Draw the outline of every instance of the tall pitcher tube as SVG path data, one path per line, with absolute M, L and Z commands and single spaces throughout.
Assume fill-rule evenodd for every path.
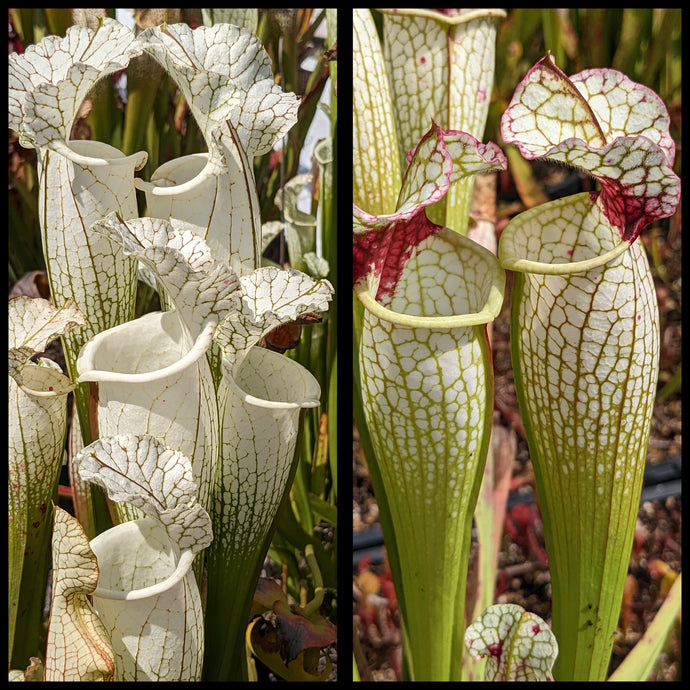
M 89 141 L 70 141 L 54 145 L 39 152 L 39 217 L 41 221 L 42 242 L 52 299 L 58 307 L 71 298 L 86 316 L 86 326 L 75 333 L 67 333 L 63 336 L 66 363 L 70 376 L 76 379 L 76 361 L 82 345 L 95 334 L 131 319 L 134 314 L 137 284 L 137 268 L 135 260 L 125 256 L 121 248 L 102 235 L 89 230 L 92 224 L 111 211 L 117 211 L 127 218 L 138 215 L 133 173 L 144 164 L 147 156 L 141 153 L 125 156 L 118 150 L 104 143 Z M 88 387 L 78 386 L 76 400 L 82 429 L 88 429 Z
M 90 545 L 98 560 L 100 573 L 97 587 L 93 594 L 93 606 L 110 633 L 115 659 L 115 681 L 198 681 L 201 677 L 204 641 L 202 605 L 199 590 L 191 567 L 195 556 L 191 550 L 180 551 L 159 521 L 149 517 L 115 526 L 92 540 Z
M 42 242 L 52 300 L 59 307 L 72 298 L 86 318 L 86 326 L 77 332 L 63 335 L 68 374 L 76 379 L 76 360 L 82 345 L 94 334 L 133 318 L 137 284 L 136 263 L 106 238 L 90 232 L 91 225 L 109 212 L 117 212 L 127 219 L 138 215 L 133 173 L 144 166 L 148 154 L 140 152 L 127 156 L 112 146 L 96 141 L 69 140 L 71 129 L 79 114 L 79 108 L 93 86 L 106 76 L 126 68 L 131 58 L 141 53 L 142 48 L 131 30 L 113 19 L 104 18 L 96 31 L 80 26 L 68 27 L 65 37 L 47 36 L 21 54 L 12 53 L 9 58 L 9 126 L 18 132 L 21 146 L 36 148 L 38 165 L 38 211 Z M 74 391 L 82 430 L 88 436 L 88 387 L 80 386 Z
M 400 559 L 402 582 L 397 584 L 404 593 L 407 616 L 405 632 L 415 680 L 448 680 L 453 658 L 461 658 L 464 627 L 464 600 L 472 518 L 486 457 L 492 413 L 493 378 L 486 324 L 496 316 L 502 304 L 504 275 L 494 255 L 473 242 L 445 228 L 422 242 L 407 263 L 392 298 L 385 305 L 375 300 L 366 288 L 356 293 L 364 306 L 364 321 L 359 354 L 364 412 L 385 487 Z
M 78 360 L 79 382 L 93 382 L 98 384 L 98 426 L 100 438 L 121 434 L 150 434 L 191 459 L 194 477 L 199 489 L 199 503 L 209 510 L 218 444 L 218 416 L 211 371 L 206 355 L 212 341 L 213 327 L 209 325 L 191 345 L 177 312 L 151 312 L 135 320 L 99 334 L 84 347 Z M 131 506 L 121 505 L 117 511 L 131 519 L 139 514 Z
M 623 241 L 587 193 L 550 203 L 521 214 L 504 229 L 498 251 L 503 267 L 516 271 L 511 329 L 513 366 L 521 411 L 527 432 L 544 522 L 553 590 L 553 627 L 561 650 L 553 672 L 572 679 L 599 680 L 606 676 L 621 604 L 638 511 L 658 373 L 659 355 L 659 326 L 656 293 L 643 244 Z M 603 660 L 597 669 L 594 659 Z
M 213 530 L 217 537 L 208 551 L 209 575 L 206 620 L 207 630 L 217 631 L 207 645 L 205 672 L 209 678 L 237 677 L 245 647 L 244 635 L 257 582 L 282 503 L 294 480 L 297 444 L 305 409 L 319 406 L 321 388 L 314 376 L 300 364 L 285 356 L 254 345 L 238 366 L 231 357 L 223 360 L 223 373 L 218 392 L 223 438 L 213 511 Z

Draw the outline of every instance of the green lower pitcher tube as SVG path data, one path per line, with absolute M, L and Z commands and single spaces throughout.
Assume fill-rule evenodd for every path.
M 554 680 L 605 680 L 608 671 L 638 513 L 658 373 L 659 351 L 659 322 L 655 288 L 643 245 L 623 242 L 587 193 L 547 204 L 524 213 L 506 226 L 498 249 L 502 267 L 515 271 L 511 332 L 513 366 L 520 409 L 526 429 L 543 520 L 553 588 L 553 629 L 561 649 L 554 668 Z
M 422 242 L 407 263 L 392 299 L 384 307 L 366 290 L 357 291 L 365 309 L 359 357 L 364 411 L 389 506 L 400 561 L 402 582 L 394 583 L 405 595 L 404 631 L 413 680 L 451 680 L 452 672 L 459 671 L 463 652 L 464 604 L 472 518 L 486 458 L 492 413 L 493 378 L 486 326 L 501 307 L 504 276 L 494 255 L 473 242 L 446 229 Z

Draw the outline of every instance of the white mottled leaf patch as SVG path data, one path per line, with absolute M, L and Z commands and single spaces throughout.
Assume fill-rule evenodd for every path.
M 465 634 L 465 646 L 474 658 L 486 658 L 485 681 L 501 682 L 544 681 L 552 680 L 551 669 L 558 654 L 558 646 L 555 636 L 547 624 L 538 616 L 515 604 L 492 605 L 468 627 Z
M 9 302 L 8 338 L 10 346 L 9 351 L 9 373 L 25 391 L 34 395 L 52 395 L 65 394 L 74 388 L 74 384 L 55 366 L 45 360 L 31 361 L 34 356 L 45 351 L 49 343 L 69 330 L 85 325 L 85 318 L 73 301 L 68 301 L 63 307 L 57 308 L 46 300 L 21 296 Z
M 246 153 L 251 157 L 267 152 L 296 122 L 299 100 L 293 93 L 285 93 L 275 82 L 270 58 L 259 38 L 246 29 L 228 24 L 218 24 L 211 27 L 202 26 L 192 29 L 186 23 L 149 28 L 138 37 L 144 49 L 165 67 L 182 91 L 209 145 L 213 129 L 228 119 L 236 130 Z
M 160 520 L 171 538 L 182 550 L 189 549 L 195 552 L 205 548 L 212 542 L 212 535 L 210 518 L 203 507 L 197 502 L 197 486 L 194 482 L 191 461 L 179 452 L 167 447 L 154 437 L 127 434 L 98 440 L 81 451 L 73 460 L 82 480 L 93 482 L 104 488 L 113 501 L 128 503 L 149 516 Z
M 112 19 L 104 19 L 101 27 L 95 32 L 87 27 L 75 26 L 68 28 L 65 37 L 47 36 L 38 43 L 27 47 L 23 54 L 9 54 L 9 126 L 20 134 L 20 143 L 26 148 L 38 148 L 55 141 L 66 141 L 80 105 L 93 85 L 102 77 L 127 67 L 131 58 L 141 53 L 142 48 L 129 28 Z
M 136 218 L 123 222 L 113 214 L 92 226 L 97 230 L 122 243 L 126 255 L 130 255 L 144 263 L 176 310 L 194 339 L 210 320 L 221 321 L 236 307 L 240 279 L 228 265 L 213 260 L 209 249 L 204 240 L 185 228 L 184 222 L 147 218 Z
M 56 506 L 55 510 L 52 548 L 53 570 L 52 602 L 48 631 L 45 670 L 45 681 L 110 681 L 116 668 L 109 634 L 86 597 L 94 592 L 98 583 L 99 571 L 97 560 L 90 548 L 88 540 L 79 522 L 65 511 Z
M 326 312 L 334 291 L 329 280 L 316 280 L 306 274 L 294 269 L 281 269 L 272 266 L 258 269 L 240 279 L 241 288 L 238 312 L 230 315 L 219 327 L 215 335 L 215 341 L 224 351 L 225 356 L 234 359 L 235 367 L 239 366 L 246 352 L 261 339 L 261 337 L 280 324 L 295 320 L 298 316 L 312 312 L 322 313 Z
M 366 280 L 372 294 L 376 295 L 380 286 L 387 294 L 394 291 L 406 261 L 417 245 L 441 228 L 427 219 L 425 210 L 429 205 L 442 199 L 452 184 L 467 176 L 492 170 L 505 169 L 508 161 L 500 150 L 494 143 L 484 144 L 464 132 L 444 131 L 435 122 L 431 126 L 410 156 L 396 208 L 393 214 L 377 216 L 366 212 L 353 204 L 353 285 L 361 287 Z
M 652 90 L 611 69 L 590 69 L 568 78 L 547 55 L 532 68 L 518 86 L 501 120 L 501 134 L 506 143 L 516 145 L 526 159 L 546 157 L 586 171 L 601 184 L 602 191 L 597 195 L 609 221 L 617 229 L 623 240 L 633 242 L 645 226 L 653 221 L 673 215 L 680 200 L 680 181 L 673 171 L 675 145 L 669 133 L 670 120 L 664 103 Z

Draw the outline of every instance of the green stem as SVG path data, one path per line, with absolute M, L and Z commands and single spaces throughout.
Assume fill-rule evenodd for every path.
M 306 604 L 302 610 L 303 614 L 308 618 L 318 611 L 323 601 L 325 590 L 323 584 L 323 579 L 316 559 L 314 553 L 314 548 L 312 544 L 307 544 L 305 548 L 305 558 L 310 569 L 314 580 L 314 598 Z
M 359 441 L 366 459 L 370 479 L 379 510 L 387 557 L 394 583 L 401 583 L 402 577 L 399 553 L 396 541 L 396 535 L 391 518 L 391 512 L 379 466 L 377 462 L 362 403 L 361 376 L 359 372 L 359 345 L 361 338 L 363 307 L 353 292 L 353 354 L 352 358 L 353 376 L 353 397 L 354 417 L 359 436 Z M 403 671 L 407 679 L 412 678 L 411 661 L 406 635 L 403 635 Z M 396 597 L 402 621 L 407 620 L 405 593 L 403 589 L 396 586 Z
M 661 607 L 642 637 L 616 670 L 607 680 L 612 681 L 645 681 L 651 673 L 675 624 L 680 625 L 681 595 L 681 573 L 676 579 Z
M 43 513 L 36 510 L 27 516 L 27 536 L 18 605 L 10 668 L 24 669 L 29 665 L 31 656 L 44 658 L 43 646 L 45 639 L 45 633 L 43 623 L 44 594 L 51 565 L 50 550 L 52 531 L 53 505 L 52 500 Z M 53 485 L 57 488 L 59 469 Z M 38 527 L 32 526 L 39 522 Z
M 125 124 L 122 143 L 122 151 L 127 155 L 140 150 L 145 143 L 147 128 L 161 84 L 166 83 L 165 71 L 153 58 L 145 54 L 134 59 L 130 64 L 127 71 L 127 100 Z

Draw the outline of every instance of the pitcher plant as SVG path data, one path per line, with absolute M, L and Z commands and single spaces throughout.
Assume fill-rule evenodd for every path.
M 270 58 L 258 37 L 246 29 L 228 24 L 192 29 L 186 24 L 149 28 L 141 36 L 146 51 L 164 66 L 182 92 L 207 143 L 209 152 L 176 158 L 157 169 L 148 183 L 138 179 L 136 186 L 146 192 L 149 215 L 164 218 L 173 217 L 193 224 L 195 232 L 205 239 L 217 260 L 229 263 L 239 276 L 259 267 L 261 254 L 261 223 L 258 198 L 252 163 L 254 157 L 267 152 L 297 121 L 298 98 L 275 83 Z
M 382 43 L 386 72 L 392 86 L 391 93 L 398 137 L 398 152 L 404 170 L 406 153 L 415 146 L 433 119 L 444 129 L 463 131 L 482 141 L 487 118 L 494 80 L 496 29 L 498 20 L 506 16 L 505 10 L 493 8 L 455 9 L 427 9 L 398 8 L 381 10 L 383 21 Z M 467 233 L 474 178 L 469 176 L 455 182 L 441 201 L 427 210 L 430 219 L 463 235 Z
M 99 390 L 99 428 L 110 433 L 150 433 L 178 448 L 202 433 L 202 437 L 190 449 L 201 502 L 212 513 L 216 534 L 235 535 L 229 552 L 217 557 L 217 549 L 228 548 L 223 537 L 209 554 L 207 625 L 217 630 L 216 612 L 225 617 L 235 605 L 240 608 L 233 620 L 242 621 L 248 614 L 259 569 L 251 579 L 243 569 L 241 582 L 233 569 L 243 560 L 254 565 L 263 561 L 272 525 L 288 483 L 295 450 L 295 430 L 284 424 L 275 424 L 259 404 L 239 417 L 226 402 L 229 391 L 237 390 L 235 379 L 239 377 L 250 394 L 269 398 L 264 404 L 299 408 L 318 404 L 320 389 L 311 375 L 298 364 L 281 355 L 267 367 L 248 366 L 253 345 L 272 328 L 305 312 L 325 311 L 333 289 L 327 281 L 315 281 L 297 271 L 262 267 L 240 280 L 229 266 L 211 258 L 210 248 L 182 222 L 143 218 L 127 222 L 111 217 L 98 224 L 101 231 L 120 236 L 126 255 L 131 253 L 146 266 L 172 308 L 169 312 L 147 314 L 128 324 L 103 332 L 84 347 L 80 361 L 80 380 L 102 381 Z M 206 672 L 210 674 L 216 659 L 222 660 L 224 672 L 230 672 L 237 637 L 233 625 L 225 625 L 225 632 L 213 635 L 226 654 L 209 654 Z M 249 513 L 263 528 L 260 540 L 245 520 L 238 521 L 235 502 L 228 499 L 227 491 L 237 494 L 241 490 L 244 500 L 251 498 Z M 301 377 L 309 377 L 304 402 L 287 396 L 269 380 L 275 377 L 294 387 Z M 257 493 L 251 477 L 266 470 L 283 477 L 269 492 Z M 151 333 L 151 340 L 142 340 L 142 353 L 129 347 L 132 332 Z M 222 355 L 216 363 L 206 357 L 215 333 Z M 238 473 L 242 480 L 229 489 L 225 476 Z M 98 357 L 108 365 L 110 373 L 92 369 Z M 257 463 L 262 469 L 239 471 L 245 462 Z M 129 359 L 139 371 L 122 371 Z M 243 438 L 248 445 L 241 452 L 235 445 Z M 219 405 L 224 413 L 219 427 Z M 265 451 L 255 440 L 261 436 Z M 240 656 L 233 661 L 241 668 Z
M 47 558 L 52 521 L 52 501 L 62 468 L 68 420 L 67 396 L 75 387 L 56 362 L 45 357 L 32 358 L 44 352 L 48 344 L 68 330 L 83 328 L 86 323 L 83 315 L 71 300 L 59 309 L 46 300 L 17 297 L 9 302 L 8 337 L 9 352 L 8 433 L 8 567 L 8 628 L 9 658 L 29 659 L 37 645 L 40 634 L 42 600 L 34 594 L 35 582 L 45 583 L 50 565 Z
M 459 673 L 463 647 L 465 586 L 471 522 L 487 451 L 493 383 L 485 325 L 501 311 L 504 277 L 495 256 L 471 240 L 427 220 L 425 207 L 443 197 L 451 183 L 462 176 L 502 167 L 506 162 L 496 145 L 484 145 L 465 133 L 443 131 L 435 123 L 412 154 L 394 215 L 372 216 L 354 207 L 354 290 L 365 308 L 359 358 L 364 413 L 383 480 L 402 571 L 400 586 L 405 598 L 404 628 L 412 678 L 416 680 L 442 680 Z
M 469 228 L 468 191 L 475 172 L 505 168 L 505 157 L 491 144 L 480 144 L 492 82 L 493 66 L 492 22 L 503 10 L 435 10 L 381 9 L 380 37 L 369 10 L 354 10 L 354 230 L 355 414 L 379 509 L 403 627 L 404 677 L 414 680 L 476 678 L 467 658 L 485 659 L 485 680 L 604 680 L 608 669 L 637 515 L 658 372 L 659 331 L 655 289 L 643 246 L 636 241 L 643 227 L 676 212 L 681 186 L 672 168 L 675 152 L 665 105 L 654 92 L 612 69 L 590 69 L 568 79 L 548 55 L 526 74 L 502 118 L 501 138 L 528 159 L 544 157 L 588 172 L 599 185 L 596 191 L 544 204 L 516 216 L 502 232 L 499 248 L 500 267 L 516 272 L 511 321 L 512 358 L 519 401 L 534 465 L 553 586 L 553 634 L 545 621 L 510 605 L 489 606 L 465 631 L 464 597 L 467 556 L 464 550 L 479 485 L 474 470 L 484 462 L 490 428 L 491 361 L 482 328 L 499 312 L 504 273 L 469 240 L 457 241 Z M 644 649 L 659 649 L 680 604 L 675 591 L 648 640 L 633 651 L 620 680 L 649 669 Z M 462 573 L 454 583 L 452 548 L 433 550 L 445 533 L 462 554 Z M 465 337 L 454 327 L 474 328 L 480 345 L 474 354 L 461 350 Z M 494 594 L 489 570 L 480 568 L 485 594 Z M 455 487 L 461 486 L 462 505 L 450 508 Z M 483 523 L 476 515 L 480 543 Z M 469 418 L 472 432 L 462 431 Z
M 230 268 L 214 262 L 202 240 L 190 230 L 177 230 L 166 220 L 143 218 L 124 223 L 110 216 L 94 226 L 94 230 L 105 233 L 120 243 L 124 254 L 133 256 L 154 276 L 160 292 L 174 308 L 167 312 L 152 312 L 120 326 L 104 331 L 95 337 L 83 348 L 78 361 L 79 382 L 88 381 L 98 383 L 97 412 L 99 436 L 109 436 L 126 432 L 152 434 L 191 459 L 202 505 L 209 511 L 218 454 L 218 414 L 211 368 L 207 356 L 218 321 L 226 316 L 234 302 L 239 281 Z
M 474 135 L 447 124 L 451 120 L 483 131 L 482 116 L 461 112 L 456 103 L 482 87 L 477 81 L 451 79 L 448 66 L 462 49 L 452 39 L 475 28 L 469 16 L 467 25 L 456 30 L 461 18 L 449 20 L 438 11 L 394 10 L 384 13 L 384 38 L 388 35 L 392 46 L 382 49 L 368 10 L 357 10 L 354 15 L 355 57 L 355 102 L 362 106 L 356 109 L 354 185 L 354 287 L 364 311 L 355 308 L 359 380 L 364 415 L 357 419 L 361 434 L 371 438 L 369 461 L 403 622 L 403 641 L 407 675 L 414 680 L 459 680 L 463 673 L 465 598 L 470 530 L 489 444 L 493 379 L 486 325 L 500 312 L 505 278 L 494 255 L 472 240 L 465 238 L 470 202 L 452 201 L 453 212 L 446 216 L 445 206 L 450 190 L 472 184 L 476 174 L 505 168 L 505 158 L 495 144 L 483 144 Z M 486 52 L 493 53 L 488 22 L 476 32 L 487 40 Z M 399 163 L 407 160 L 407 170 L 396 190 Z M 424 91 L 438 95 L 432 104 Z M 424 80 L 411 77 L 424 70 Z
M 203 613 L 199 587 L 191 569 L 194 557 L 212 542 L 211 518 L 197 499 L 197 488 L 190 459 L 151 436 L 130 434 L 99 439 L 75 456 L 74 463 L 83 480 L 99 483 L 113 500 L 134 505 L 145 517 L 119 524 L 94 538 L 89 545 L 99 563 L 98 583 L 92 594 L 94 608 L 109 633 L 115 660 L 114 680 L 197 681 L 201 678 L 204 643 Z
M 130 30 L 114 20 L 105 19 L 98 31 L 78 26 L 70 27 L 65 37 L 48 36 L 22 54 L 9 54 L 9 126 L 19 133 L 20 144 L 37 150 L 40 194 L 38 198 L 43 250 L 52 299 L 58 307 L 71 298 L 86 316 L 87 324 L 77 333 L 64 335 L 63 340 L 68 373 L 76 379 L 76 359 L 84 342 L 103 329 L 125 322 L 133 317 L 137 284 L 135 263 L 128 259 L 104 237 L 89 233 L 90 225 L 110 211 L 117 211 L 128 217 L 138 215 L 133 173 L 146 163 L 147 153 L 141 152 L 127 156 L 110 145 L 94 141 L 70 140 L 70 132 L 84 98 L 101 78 L 127 66 L 130 59 L 142 51 Z M 88 386 L 80 386 L 75 393 L 82 433 L 88 434 Z
M 636 241 L 645 225 L 674 214 L 680 198 L 680 182 L 672 169 L 675 152 L 665 105 L 654 92 L 612 69 L 590 69 L 567 78 L 548 54 L 527 73 L 502 118 L 503 141 L 516 144 L 524 158 L 544 157 L 586 170 L 600 185 L 600 190 L 553 201 L 520 214 L 507 225 L 500 238 L 499 255 L 503 267 L 516 272 L 511 324 L 512 356 L 519 402 L 534 465 L 553 588 L 553 627 L 561 650 L 554 667 L 554 680 L 604 680 L 607 674 L 635 530 L 656 388 L 659 359 L 659 322 L 656 292 L 644 247 Z
M 88 597 L 93 593 L 97 586 L 99 575 L 98 560 L 89 545 L 88 539 L 79 522 L 62 508 L 55 507 L 52 536 L 52 597 L 47 639 L 45 666 L 42 680 L 51 682 L 68 681 L 111 681 L 115 674 L 115 657 L 108 630 L 96 613 Z M 20 677 L 21 671 L 10 671 L 10 680 L 28 680 L 32 677 Z M 35 658 L 37 665 L 40 669 L 40 659 Z

